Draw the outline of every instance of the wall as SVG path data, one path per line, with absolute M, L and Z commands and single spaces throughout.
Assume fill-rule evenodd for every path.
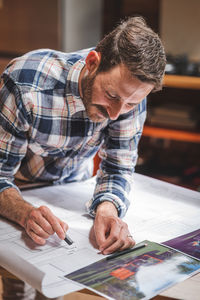
M 160 26 L 161 32 L 161 36 L 164 43 L 165 47 L 167 53 L 176 54 L 188 54 L 190 59 L 196 60 L 200 62 L 200 40 L 199 36 L 200 26 L 200 0 L 161 0 L 161 16 L 160 18 L 161 22 Z
M 0 38 L 1 36 L 0 45 L 0 57 L 6 56 L 12 58 L 32 50 L 40 48 L 45 48 L 60 49 L 60 18 L 59 14 L 60 0 L 19 0 L 15 1 L 11 0 L 0 0 Z
M 101 38 L 102 32 L 102 18 L 103 0 L 62 0 L 61 4 L 62 18 L 62 50 L 68 52 L 90 47 L 96 45 Z

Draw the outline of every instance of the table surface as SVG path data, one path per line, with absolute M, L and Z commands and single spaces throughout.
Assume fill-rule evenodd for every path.
M 197 214 L 200 207 L 200 198 L 198 193 L 185 189 L 169 184 L 161 182 L 158 180 L 150 179 L 145 176 L 140 175 L 136 175 L 136 184 L 135 189 L 137 198 L 143 197 L 146 197 L 146 193 L 150 195 L 153 193 L 153 188 L 157 191 L 153 198 L 160 197 L 160 194 L 157 192 L 160 192 L 162 187 L 165 191 L 165 198 L 169 193 L 170 199 L 176 197 L 180 202 L 181 194 L 183 199 L 183 203 L 189 198 L 190 202 L 186 203 L 186 206 L 193 202 L 197 205 Z M 199 300 L 200 290 L 200 274 L 198 274 L 184 281 L 165 291 L 159 295 L 153 298 L 158 300 L 161 299 L 174 299 L 195 300 Z M 3 276 L 15 276 L 10 273 L 3 268 L 0 268 L 0 275 Z M 87 293 L 95 295 L 95 294 L 85 289 L 80 291 L 83 293 Z M 136 201 L 135 210 L 141 209 L 141 208 Z M 159 236 L 159 230 L 155 227 L 157 236 Z M 26 196 L 31 192 L 26 191 L 24 195 Z M 126 221 L 130 220 L 130 215 L 128 216 Z M 198 230 L 197 224 L 193 226 L 197 228 Z M 190 218 L 192 217 L 189 210 Z M 192 218 L 194 223 L 195 218 Z M 160 223 L 161 227 L 164 225 Z M 135 227 L 136 231 L 137 231 L 137 226 Z M 180 224 L 177 223 L 179 228 Z M 146 201 L 145 203 L 146 207 L 147 205 Z M 137 233 L 136 235 L 136 241 L 137 239 Z M 188 226 L 187 230 L 190 228 Z M 177 234 L 175 231 L 175 236 Z M 147 206 L 147 210 L 149 210 Z M 131 219 L 133 219 L 132 215 Z M 184 209 L 185 212 L 185 206 Z

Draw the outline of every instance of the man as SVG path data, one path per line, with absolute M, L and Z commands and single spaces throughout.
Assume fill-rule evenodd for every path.
M 128 207 L 128 195 L 137 158 L 137 148 L 145 119 L 146 109 L 146 95 L 161 88 L 165 65 L 165 53 L 159 37 L 146 25 L 142 18 L 134 17 L 123 22 L 100 42 L 95 49 L 88 49 L 68 54 L 45 49 L 31 52 L 12 61 L 8 66 L 2 76 L 3 85 L 0 94 L 0 193 L 0 214 L 24 227 L 29 237 L 38 244 L 43 245 L 48 237 L 54 233 L 64 240 L 68 226 L 46 207 L 37 208 L 24 201 L 20 192 L 14 183 L 13 179 L 29 182 L 48 182 L 57 184 L 86 179 L 91 175 L 88 166 L 98 149 L 102 160 L 97 176 L 97 182 L 93 198 L 88 205 L 88 211 L 94 218 L 94 232 L 99 250 L 104 254 L 131 247 L 135 244 L 126 224 L 121 219 L 125 214 Z

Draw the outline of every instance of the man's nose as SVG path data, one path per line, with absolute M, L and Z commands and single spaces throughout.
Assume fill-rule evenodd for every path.
M 116 120 L 119 116 L 121 113 L 122 115 L 123 103 L 114 103 L 116 104 L 112 104 L 112 106 L 111 106 L 107 109 L 107 113 L 108 113 L 110 119 L 112 120 Z

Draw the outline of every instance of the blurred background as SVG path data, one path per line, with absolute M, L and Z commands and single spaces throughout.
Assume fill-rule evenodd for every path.
M 199 37 L 200 19 L 200 0 L 82 0 L 0 0 L 0 72 L 2 72 L 8 62 L 13 58 L 34 49 L 43 48 L 50 48 L 68 52 L 93 46 L 120 21 L 123 17 L 138 15 L 143 16 L 147 22 L 162 38 L 167 54 L 167 64 L 163 90 L 148 97 L 148 114 L 139 148 L 139 158 L 136 168 L 137 172 L 196 190 L 200 190 L 200 106 L 200 41 Z

